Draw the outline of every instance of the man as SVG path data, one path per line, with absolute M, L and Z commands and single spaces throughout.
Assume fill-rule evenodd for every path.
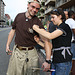
M 64 22 L 67 23 L 69 25 L 72 30 L 72 35 L 71 46 L 71 50 L 73 54 L 72 61 L 72 75 L 75 75 L 74 71 L 75 73 L 74 69 L 75 70 L 74 66 L 75 68 L 75 26 L 74 13 L 75 15 L 74 11 L 70 10 L 68 13 L 68 17 L 70 17 Z
M 33 47 L 37 44 L 34 40 L 34 36 L 38 34 L 34 33 L 36 32 L 32 30 L 32 26 L 35 24 L 36 24 L 41 28 L 43 28 L 43 26 L 39 20 L 35 15 L 36 15 L 40 8 L 40 5 L 38 1 L 36 0 L 30 0 L 28 3 L 27 12 L 23 13 L 19 13 L 16 17 L 12 25 L 12 28 L 8 36 L 8 38 L 6 46 L 6 53 L 9 55 L 11 55 L 11 51 L 9 47 L 12 40 L 15 34 L 16 34 L 15 39 L 15 45 L 13 49 L 12 56 L 11 56 L 8 68 L 7 75 L 39 75 L 39 74 L 38 70 L 37 70 L 33 68 L 38 68 L 38 55 L 35 47 Z M 46 62 L 43 63 L 44 71 L 46 71 L 50 68 L 50 64 L 49 63 L 51 62 L 47 62 L 50 60 L 50 55 L 48 56 L 47 54 L 46 58 Z M 45 51 L 48 53 L 50 53 L 49 47 L 49 43 L 46 39 L 45 44 L 44 48 L 48 50 Z

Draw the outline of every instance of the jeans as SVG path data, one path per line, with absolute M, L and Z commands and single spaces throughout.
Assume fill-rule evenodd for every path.
M 73 55 L 72 60 L 75 60 L 75 43 L 71 43 L 71 51 Z
M 69 75 L 70 71 L 71 71 L 72 63 L 73 62 L 66 62 L 62 63 L 55 63 L 50 66 L 52 67 L 50 68 L 55 69 L 55 75 Z

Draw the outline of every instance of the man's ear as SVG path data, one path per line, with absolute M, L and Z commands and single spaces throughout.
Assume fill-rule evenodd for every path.
M 28 9 L 30 5 L 28 2 L 27 9 Z
M 60 18 L 63 18 L 61 17 L 63 16 L 59 15 Z

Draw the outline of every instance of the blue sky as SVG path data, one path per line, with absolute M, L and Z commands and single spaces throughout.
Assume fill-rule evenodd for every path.
M 5 7 L 5 14 L 9 14 L 12 20 L 13 19 L 14 21 L 14 19 L 18 13 L 25 12 L 27 9 L 27 4 L 28 0 L 3 0 L 6 6 Z

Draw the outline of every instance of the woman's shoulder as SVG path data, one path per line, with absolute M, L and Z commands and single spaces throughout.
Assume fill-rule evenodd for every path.
M 66 31 L 66 30 L 70 30 L 70 29 L 69 25 L 64 22 L 64 23 L 61 24 L 60 27 L 61 28 Z

